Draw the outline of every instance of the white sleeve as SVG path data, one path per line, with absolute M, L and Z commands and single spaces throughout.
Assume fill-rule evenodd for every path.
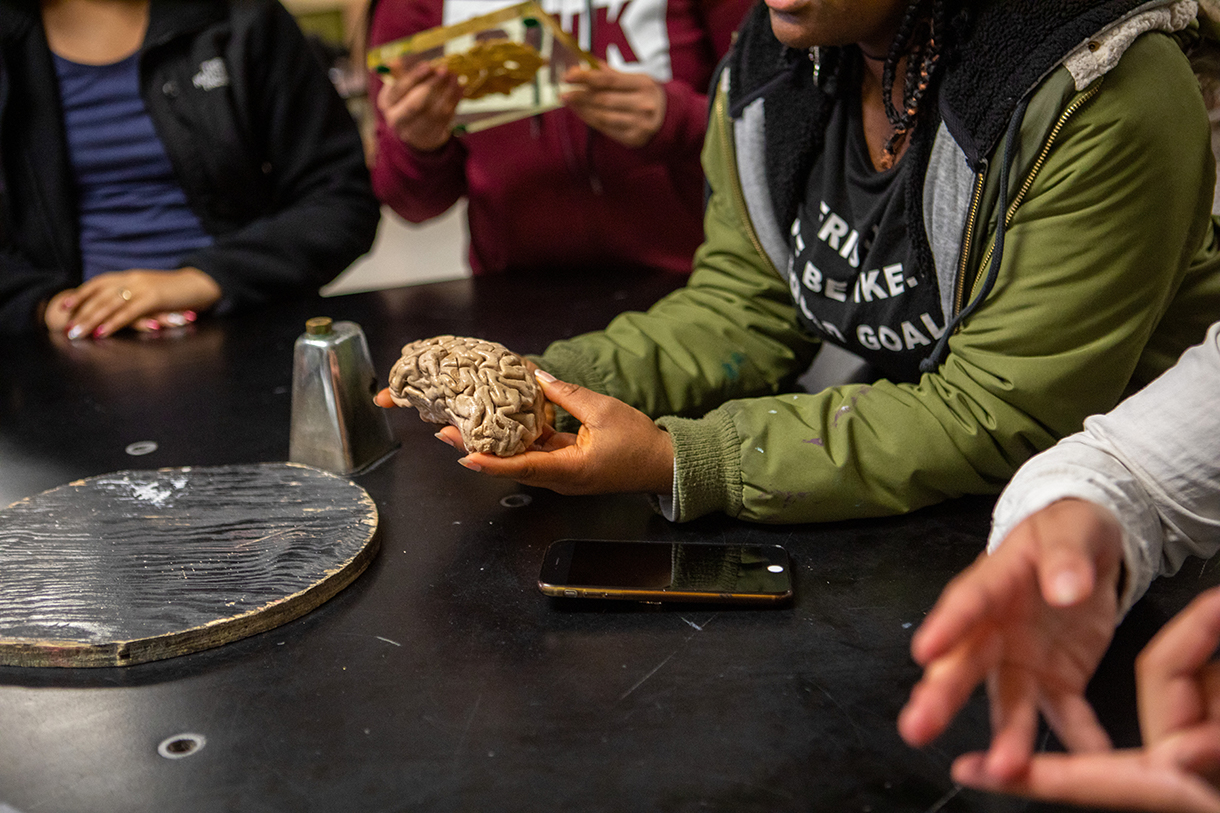
M 1085 499 L 1111 510 L 1123 529 L 1123 543 L 1128 576 L 1120 609 L 1124 614 L 1158 575 L 1173 575 L 1190 554 L 1207 559 L 1220 548 L 1220 325 L 1211 327 L 1203 343 L 1188 350 L 1174 367 L 1109 413 L 1086 419 L 1083 430 L 1030 460 L 1018 471 L 997 502 L 987 550 L 994 551 L 1017 523 L 1053 502 L 1070 497 Z

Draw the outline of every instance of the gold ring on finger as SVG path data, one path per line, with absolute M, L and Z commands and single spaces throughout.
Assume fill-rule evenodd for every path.
M 128 301 L 132 298 L 132 292 L 128 289 L 124 288 L 119 291 L 119 295 L 123 300 Z

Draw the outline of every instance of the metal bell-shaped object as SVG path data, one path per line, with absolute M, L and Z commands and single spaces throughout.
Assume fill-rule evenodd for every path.
M 306 321 L 306 332 L 295 341 L 294 351 L 289 461 L 346 475 L 366 472 L 398 448 L 385 411 L 372 403 L 377 381 L 365 336 L 359 325 L 348 321 L 334 322 L 330 317 L 316 317 Z

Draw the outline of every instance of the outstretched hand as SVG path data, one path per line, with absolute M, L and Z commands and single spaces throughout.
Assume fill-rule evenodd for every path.
M 596 69 L 573 67 L 565 74 L 564 81 L 578 85 L 577 89 L 565 93 L 562 97 L 563 103 L 588 125 L 631 149 L 645 146 L 660 129 L 665 119 L 667 97 L 663 86 L 646 74 L 621 72 L 608 67 L 603 63 Z
M 544 487 L 563 494 L 642 493 L 671 494 L 673 478 L 673 448 L 669 435 L 644 414 L 623 402 L 576 385 L 557 381 L 546 372 L 536 371 L 535 376 L 549 402 L 566 410 L 582 424 L 578 434 L 556 433 L 548 426 L 532 448 L 514 456 L 501 458 L 490 454 L 472 453 L 458 461 L 466 468 L 528 485 Z M 445 426 L 436 435 L 451 446 L 464 451 L 460 433 L 455 426 Z M 387 389 L 375 395 L 375 403 L 384 407 L 395 406 Z
M 1112 637 L 1117 620 L 1119 579 L 1122 558 L 1121 529 L 1110 514 L 1094 504 L 1069 498 L 1055 503 L 1019 523 L 992 555 L 984 555 L 950 583 L 912 640 L 912 655 L 925 671 L 898 719 L 899 732 L 910 745 L 923 746 L 939 735 L 981 682 L 987 681 L 993 729 L 990 750 L 984 755 L 962 757 L 959 761 L 996 782 L 1012 781 L 1029 769 L 1040 712 L 1070 751 L 1091 752 L 1110 750 L 1110 742 L 1083 693 Z
M 954 781 L 980 789 L 1015 794 L 1048 801 L 1159 813 L 1220 813 L 1220 664 L 1210 661 L 1220 641 L 1220 588 L 1213 588 L 1193 601 L 1155 636 L 1137 659 L 1136 670 L 1140 723 L 1144 746 L 1140 749 L 1084 754 L 1041 754 L 1034 757 L 1024 773 L 1003 781 L 988 771 L 983 754 L 965 755 L 953 765 Z

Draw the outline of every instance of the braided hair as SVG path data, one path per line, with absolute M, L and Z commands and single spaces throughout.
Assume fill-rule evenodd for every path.
M 921 103 L 927 94 L 942 56 L 946 49 L 946 40 L 949 36 L 950 0 L 910 0 L 903 18 L 885 59 L 882 72 L 882 94 L 887 117 L 893 129 L 884 146 L 882 160 L 886 168 L 896 161 L 899 148 L 914 126 L 919 116 Z M 903 79 L 901 108 L 894 106 L 893 95 L 898 65 L 903 57 L 907 58 L 906 72 Z

